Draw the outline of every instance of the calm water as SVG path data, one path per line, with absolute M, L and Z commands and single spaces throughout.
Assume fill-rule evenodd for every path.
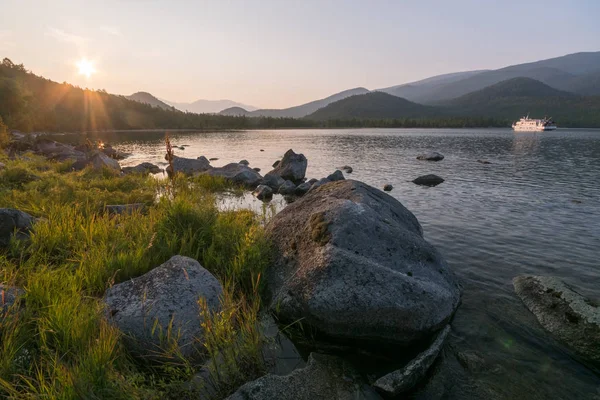
M 520 274 L 558 275 L 586 295 L 597 299 L 600 295 L 600 130 L 561 130 L 541 134 L 529 133 L 517 134 L 505 129 L 433 130 L 409 129 L 361 130 L 293 130 L 171 134 L 173 144 L 190 146 L 175 154 L 186 157 L 219 157 L 212 164 L 217 166 L 247 158 L 251 167 L 260 167 L 264 175 L 289 147 L 305 154 L 308 159 L 307 177 L 322 178 L 344 164 L 352 166 L 355 172 L 346 176 L 381 188 L 386 182 L 395 186 L 391 194 L 415 214 L 423 226 L 425 237 L 441 251 L 462 281 L 464 288 L 463 302 L 454 321 L 451 345 L 460 351 L 471 350 L 481 352 L 491 369 L 476 376 L 478 382 L 503 398 L 600 399 L 600 377 L 577 361 L 574 355 L 554 341 L 542 328 L 514 294 L 511 279 Z M 121 150 L 135 154 L 121 164 L 131 166 L 145 160 L 164 165 L 163 133 L 109 135 L 108 139 Z M 409 181 L 428 172 L 438 174 L 447 181 L 434 188 L 419 187 Z M 446 155 L 442 162 L 425 162 L 414 159 L 418 154 L 434 149 Z M 247 197 L 237 205 L 259 209 L 262 203 Z M 284 201 L 275 199 L 275 207 L 283 207 Z M 451 397 L 457 394 L 450 387 L 446 393 Z M 490 161 L 489 165 L 478 163 L 478 159 Z

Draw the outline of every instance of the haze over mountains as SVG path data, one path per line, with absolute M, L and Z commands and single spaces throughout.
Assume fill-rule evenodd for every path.
M 181 111 L 197 113 L 218 113 L 225 109 L 233 107 L 239 107 L 249 111 L 257 110 L 257 107 L 252 106 L 225 99 L 223 100 L 205 100 L 202 99 L 189 103 L 172 102 L 167 100 L 161 100 Z

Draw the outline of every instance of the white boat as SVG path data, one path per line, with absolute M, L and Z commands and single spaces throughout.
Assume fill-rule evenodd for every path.
M 555 122 L 551 118 L 535 119 L 531 119 L 528 114 L 527 116 L 523 117 L 518 121 L 512 124 L 513 131 L 525 132 L 523 131 L 549 131 L 557 129 Z

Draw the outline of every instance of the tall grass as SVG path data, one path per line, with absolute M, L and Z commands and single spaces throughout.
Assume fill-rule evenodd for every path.
M 177 254 L 195 258 L 218 278 L 224 286 L 223 312 L 211 314 L 199 304 L 198 313 L 204 313 L 206 342 L 198 343 L 199 350 L 208 357 L 219 354 L 227 360 L 227 374 L 216 374 L 223 382 L 221 394 L 229 393 L 234 385 L 261 374 L 262 368 L 259 353 L 261 339 L 257 319 L 260 308 L 261 276 L 269 261 L 269 246 L 257 217 L 249 211 L 218 212 L 211 191 L 226 189 L 225 181 L 204 179 L 192 182 L 180 175 L 161 181 L 141 176 L 118 176 L 109 171 L 66 172 L 64 164 L 47 162 L 28 154 L 28 159 L 0 160 L 8 166 L 0 175 L 16 177 L 12 179 L 0 179 L 0 206 L 21 209 L 39 218 L 27 243 L 12 241 L 10 248 L 0 251 L 0 283 L 21 287 L 26 292 L 20 302 L 0 319 L 0 398 L 113 399 L 158 399 L 182 396 L 180 385 L 198 370 L 203 360 L 186 360 L 179 355 L 177 347 L 165 348 L 165 362 L 144 362 L 131 356 L 123 344 L 122 334 L 106 320 L 101 298 L 109 286 L 143 274 Z M 147 204 L 146 211 L 114 216 L 103 213 L 104 204 L 141 203 Z

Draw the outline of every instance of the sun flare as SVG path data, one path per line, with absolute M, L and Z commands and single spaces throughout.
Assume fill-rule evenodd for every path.
M 84 76 L 89 79 L 92 75 L 96 73 L 96 70 L 93 62 L 90 60 L 84 58 L 79 61 L 78 61 L 76 65 L 78 69 L 78 73 Z

